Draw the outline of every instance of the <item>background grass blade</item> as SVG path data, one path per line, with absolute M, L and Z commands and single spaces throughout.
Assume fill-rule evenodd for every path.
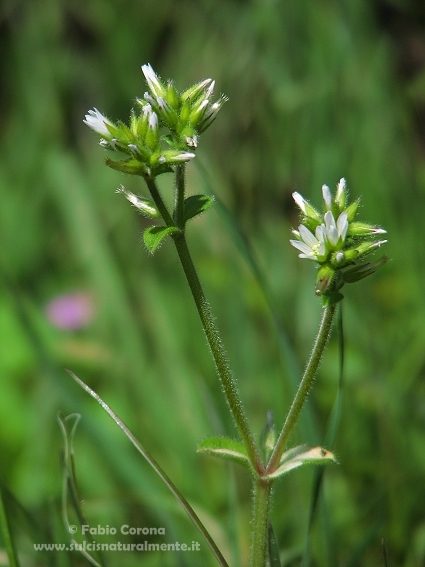
M 96 400 L 114 421 L 161 479 L 180 504 L 203 537 L 213 553 L 221 567 L 228 567 L 227 563 L 220 551 L 191 506 L 175 486 L 167 475 L 156 461 L 143 447 L 124 423 L 117 415 L 95 392 L 73 373 L 68 370 L 68 372 L 73 379 Z
M 7 513 L 4 500 L 2 483 L 0 481 L 0 527 L 2 538 L 4 544 L 10 567 L 19 567 L 20 565 L 16 551 L 11 530 L 10 525 L 9 519 Z

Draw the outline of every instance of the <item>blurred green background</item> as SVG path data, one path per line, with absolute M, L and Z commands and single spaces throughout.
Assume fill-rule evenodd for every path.
M 235 435 L 189 293 L 170 241 L 151 258 L 141 244 L 142 229 L 150 225 L 114 190 L 122 183 L 133 192 L 146 194 L 141 180 L 124 176 L 103 166 L 106 155 L 82 118 L 94 106 L 113 120 L 127 120 L 134 99 L 146 90 L 140 66 L 149 61 L 161 77 L 175 79 L 178 89 L 210 76 L 229 99 L 212 128 L 203 135 L 195 163 L 189 165 L 188 193 L 215 191 L 220 203 L 188 227 L 188 240 L 213 309 L 252 424 L 259 436 L 269 409 L 281 425 L 317 329 L 321 307 L 314 293 L 314 266 L 299 259 L 287 240 L 298 219 L 290 194 L 296 190 L 319 206 L 322 182 L 333 187 L 343 175 L 354 199 L 362 195 L 361 218 L 388 229 L 386 252 L 393 260 L 374 276 L 345 290 L 344 311 L 346 361 L 341 418 L 334 448 L 340 464 L 326 469 L 322 494 L 311 532 L 311 566 L 385 566 L 382 538 L 390 565 L 413 567 L 425 564 L 425 327 L 423 218 L 425 186 L 425 7 L 421 0 L 280 0 L 3 0 L 0 6 L 0 476 L 22 566 L 76 566 L 89 564 L 80 554 L 34 553 L 32 542 L 68 541 L 59 513 L 62 476 L 59 456 L 63 444 L 57 420 L 58 411 L 83 415 L 75 439 L 76 469 L 89 525 L 166 527 L 160 542 L 202 540 L 163 485 L 104 412 L 63 370 L 68 367 L 102 395 L 158 460 L 198 512 L 232 566 L 246 565 L 249 547 L 250 485 L 245 472 L 195 453 L 198 442 L 210 434 Z M 305 548 L 315 469 L 292 473 L 276 486 L 272 517 L 284 566 L 299 566 Z M 332 337 L 308 405 L 291 443 L 322 443 L 338 387 L 338 340 Z M 216 564 L 204 542 L 197 553 L 107 554 L 107 565 L 187 566 Z M 46 307 L 56 298 L 75 293 L 84 298 L 88 323 L 75 330 L 54 325 Z M 170 181 L 165 180 L 162 191 L 170 193 Z M 8 562 L 0 550 L 0 565 Z

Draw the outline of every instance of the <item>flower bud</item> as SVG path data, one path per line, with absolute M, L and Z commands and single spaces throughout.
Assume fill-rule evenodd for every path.
M 188 89 L 182 93 L 180 97 L 182 102 L 193 103 L 196 99 L 212 81 L 211 79 L 206 79 L 196 84 Z
M 162 163 L 175 164 L 189 161 L 195 157 L 195 153 L 186 152 L 182 152 L 175 150 L 167 150 L 163 151 L 157 161 L 162 164 Z
M 178 121 L 178 117 L 176 113 L 165 100 L 161 97 L 157 97 L 158 111 L 160 117 L 167 126 L 171 129 L 175 128 Z
M 199 133 L 204 132 L 212 123 L 215 119 L 219 111 L 223 105 L 228 99 L 225 95 L 221 95 L 219 99 L 208 108 L 203 116 L 202 120 L 200 122 L 197 127 Z
M 323 199 L 325 206 L 326 211 L 331 211 L 332 205 L 332 195 L 330 189 L 327 185 L 322 185 L 322 193 Z
M 371 225 L 366 223 L 358 222 L 352 222 L 349 226 L 349 234 L 353 236 L 357 236 L 362 237 L 372 236 L 376 234 L 385 234 L 386 232 L 385 230 Z
M 169 81 L 167 85 L 167 92 L 166 97 L 165 97 L 168 104 L 171 108 L 175 110 L 178 108 L 179 104 L 179 97 L 177 92 L 172 81 Z
M 346 182 L 344 178 L 341 178 L 338 184 L 335 199 L 335 203 L 341 213 L 344 209 L 346 204 L 347 193 L 346 195 Z
M 202 118 L 204 114 L 209 103 L 207 99 L 203 99 L 199 104 L 197 102 L 193 107 L 189 116 L 189 121 L 192 125 L 195 128 Z
M 156 74 L 153 70 L 150 64 L 142 65 L 142 70 L 144 74 L 149 88 L 151 92 L 155 97 L 162 96 L 162 97 L 166 96 L 166 90 Z
M 159 131 L 158 118 L 156 112 L 151 112 L 149 117 L 148 128 L 145 139 L 145 142 L 148 147 L 153 150 L 158 146 L 159 138 Z
M 180 116 L 179 117 L 180 121 L 183 125 L 187 123 L 189 119 L 191 108 L 189 101 L 188 102 L 187 100 L 183 102 L 180 112 Z
M 359 198 L 346 207 L 345 211 L 347 214 L 347 218 L 349 223 L 351 223 L 354 219 L 357 213 L 360 202 L 360 198 Z
M 113 139 L 116 129 L 115 125 L 104 116 L 94 107 L 94 110 L 90 110 L 83 121 L 88 126 L 107 140 Z
M 161 215 L 152 201 L 148 199 L 134 195 L 133 193 L 129 191 L 122 185 L 115 191 L 118 193 L 122 193 L 134 207 L 136 207 L 141 213 L 150 218 L 154 219 L 161 218 Z
M 324 294 L 329 287 L 332 281 L 335 274 L 335 270 L 328 264 L 323 264 L 319 269 L 317 274 L 315 292 L 318 297 Z
M 388 241 L 384 240 L 382 241 L 366 241 L 361 243 L 355 247 L 344 251 L 344 255 L 347 262 L 356 260 L 372 252 L 383 244 Z

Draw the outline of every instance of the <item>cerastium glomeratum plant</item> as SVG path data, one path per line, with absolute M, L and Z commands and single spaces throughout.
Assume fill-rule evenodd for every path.
M 388 259 L 384 256 L 371 262 L 366 258 L 387 241 L 380 239 L 385 230 L 356 220 L 360 200 L 349 203 L 345 180 L 341 178 L 334 195 L 325 184 L 322 188 L 323 203 L 320 212 L 297 193 L 292 195 L 300 211 L 300 223 L 290 243 L 298 250 L 300 258 L 312 260 L 317 267 L 316 292 L 322 303 L 322 318 L 310 357 L 279 435 L 273 436 L 273 426 L 261 447 L 247 417 L 216 326 L 186 242 L 185 227 L 188 221 L 212 206 L 213 199 L 205 194 L 186 197 L 185 176 L 186 165 L 195 158 L 200 135 L 211 125 L 227 98 L 223 94 L 214 100 L 215 81 L 205 79 L 180 93 L 172 80 L 162 81 L 148 64 L 142 67 L 148 88 L 143 97 L 136 100 L 136 108 L 132 111 L 128 125 L 110 120 L 96 109 L 89 111 L 84 122 L 100 136 L 101 147 L 122 155 L 118 160 L 107 159 L 105 164 L 116 170 L 141 177 L 146 184 L 149 196 L 136 196 L 122 186 L 118 189 L 135 207 L 155 223 L 144 231 L 144 243 L 152 254 L 166 237 L 170 237 L 175 247 L 192 293 L 213 358 L 226 400 L 239 434 L 239 440 L 214 436 L 202 442 L 198 451 L 236 462 L 245 467 L 251 476 L 253 488 L 250 561 L 251 567 L 278 566 L 280 561 L 272 549 L 269 525 L 272 489 L 274 482 L 289 471 L 307 464 L 324 464 L 335 461 L 334 455 L 326 448 L 301 446 L 288 449 L 288 443 L 314 379 L 331 330 L 336 309 L 343 297 L 341 290 L 345 284 L 356 282 L 373 273 Z M 76 379 L 109 413 L 172 491 L 200 531 L 221 565 L 226 566 L 226 560 L 193 510 L 152 456 L 148 454 L 120 419 L 92 390 L 73 375 Z M 173 211 L 167 207 L 157 186 L 157 177 L 170 172 L 175 178 Z

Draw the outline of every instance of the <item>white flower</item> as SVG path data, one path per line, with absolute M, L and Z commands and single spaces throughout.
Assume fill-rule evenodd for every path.
M 158 118 L 156 113 L 152 111 L 149 116 L 149 122 L 148 122 L 150 130 L 157 131 L 158 129 Z
M 327 252 L 324 237 L 324 226 L 322 225 L 317 227 L 314 235 L 303 225 L 299 225 L 299 231 L 293 231 L 295 235 L 299 236 L 302 240 L 290 240 L 290 243 L 296 248 L 301 251 L 300 258 L 312 259 L 316 261 L 324 259 Z
M 150 116 L 151 112 L 152 112 L 152 108 L 150 104 L 145 104 L 142 109 L 143 117 Z
M 348 228 L 349 222 L 348 224 L 347 214 L 345 211 L 340 214 L 336 223 L 333 215 L 331 211 L 327 211 L 324 216 L 325 225 L 324 228 L 325 235 L 332 247 L 336 247 L 339 242 L 343 243 L 345 239 Z
M 111 139 L 112 135 L 107 127 L 107 125 L 114 127 L 114 124 L 111 122 L 104 116 L 94 107 L 94 110 L 90 110 L 83 121 L 87 125 L 96 132 L 107 139 Z
M 142 65 L 142 70 L 145 76 L 148 86 L 152 93 L 156 96 L 162 96 L 164 93 L 164 88 L 160 82 L 157 75 L 153 70 L 150 64 Z

